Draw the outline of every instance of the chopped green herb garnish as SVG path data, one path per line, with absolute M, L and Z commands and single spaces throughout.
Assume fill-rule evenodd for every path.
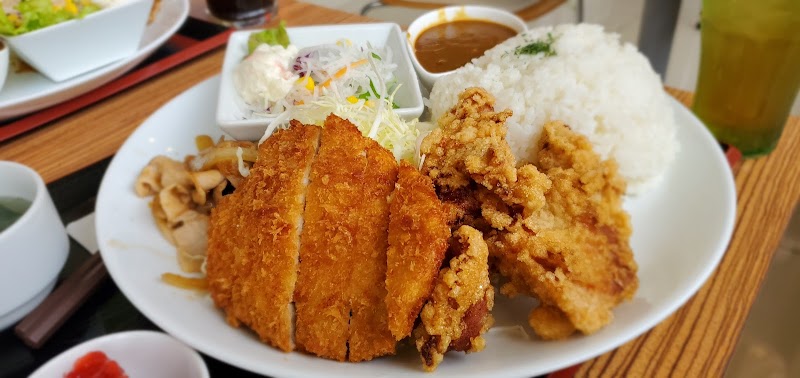
M 370 98 L 368 97 L 371 97 L 370 93 L 367 91 L 357 96 L 358 99 L 366 100 Z
M 370 79 L 369 85 L 374 94 L 376 98 L 376 99 L 380 99 L 382 97 L 378 93 L 376 89 L 372 80 Z
M 372 54 L 371 52 L 372 57 L 378 60 L 382 60 L 380 56 L 377 54 L 373 52 Z
M 526 54 L 527 55 L 534 55 L 542 53 L 546 57 L 552 56 L 556 55 L 556 51 L 553 49 L 552 45 L 555 40 L 551 33 L 548 33 L 546 40 L 538 40 L 528 44 L 524 46 L 520 46 L 515 49 L 515 54 L 518 55 Z

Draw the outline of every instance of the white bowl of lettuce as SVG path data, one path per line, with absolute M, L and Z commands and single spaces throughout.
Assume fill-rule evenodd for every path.
M 57 82 L 66 80 L 134 54 L 137 50 L 146 26 L 153 0 L 2 0 L 2 10 L 0 14 L 0 36 L 17 56 L 50 79 Z
M 217 122 L 226 133 L 239 140 L 258 140 L 294 118 L 309 125 L 321 123 L 330 112 L 350 120 L 367 136 L 371 137 L 394 152 L 407 150 L 407 145 L 415 143 L 418 132 L 415 119 L 422 114 L 424 107 L 416 72 L 411 63 L 399 25 L 392 23 L 374 23 L 370 24 L 334 25 L 282 28 L 282 26 L 262 31 L 237 31 L 230 36 L 223 64 L 217 111 Z M 259 52 L 253 42 L 269 45 Z M 283 75 L 282 80 L 274 80 L 278 74 Z M 290 90 L 284 95 L 281 88 Z

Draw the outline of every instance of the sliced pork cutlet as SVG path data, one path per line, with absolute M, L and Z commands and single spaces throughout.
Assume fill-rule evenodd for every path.
M 361 136 L 360 132 L 342 123 L 326 122 L 322 130 L 317 158 L 312 166 L 307 195 L 301 246 L 298 282 L 295 294 L 296 316 L 296 341 L 299 349 L 322 357 L 343 361 L 347 360 L 347 343 L 349 335 L 350 313 L 349 291 L 351 267 L 356 263 L 352 249 L 360 229 L 360 214 L 355 211 L 363 201 L 361 182 L 366 174 L 367 162 L 365 150 L 357 141 Z
M 365 147 L 367 164 L 361 183 L 361 200 L 350 210 L 359 216 L 359 228 L 350 251 L 352 258 L 350 281 L 349 285 L 351 310 L 349 345 L 349 360 L 354 362 L 368 360 L 384 355 L 395 353 L 396 341 L 390 331 L 386 301 L 387 295 L 386 283 L 389 216 L 390 211 L 388 199 L 395 187 L 398 171 L 398 167 L 393 154 L 373 140 L 359 135 L 359 144 Z M 346 123 L 340 127 L 358 130 L 348 122 L 335 117 L 329 117 L 326 126 L 329 122 Z
M 388 219 L 388 198 L 396 179 L 396 164 L 392 155 L 372 140 L 364 137 L 351 123 L 335 116 L 328 116 L 323 127 L 318 156 L 312 167 L 305 212 L 305 224 L 302 236 L 298 286 L 295 295 L 297 311 L 296 339 L 299 348 L 320 356 L 342 361 L 348 358 L 352 361 L 359 361 L 394 352 L 394 340 L 389 332 L 385 299 L 385 279 Z
M 386 279 L 386 285 L 388 292 L 386 299 L 389 317 L 389 327 L 396 340 L 400 340 L 410 335 L 422 307 L 429 298 L 448 246 L 448 240 L 451 234 L 446 211 L 442 203 L 438 198 L 431 179 L 403 160 L 400 164 L 397 183 L 391 199 L 388 240 L 389 246 L 387 253 L 388 269 Z
M 293 123 L 290 128 L 278 131 L 259 146 L 259 156 L 249 175 L 232 194 L 224 197 L 212 211 L 210 219 L 207 266 L 207 274 L 210 292 L 215 304 L 226 312 L 228 323 L 234 326 L 244 324 L 254 330 L 263 341 L 284 351 L 292 351 L 292 311 L 291 304 L 297 278 L 297 270 L 307 177 L 319 143 L 320 128 Z
M 493 325 L 493 318 L 490 313 L 494 303 L 494 290 L 489 278 L 488 248 L 480 231 L 468 226 L 462 226 L 453 233 L 447 255 L 455 255 L 449 262 L 449 266 L 442 269 L 439 273 L 430 299 L 425 305 L 420 315 L 421 323 L 414 332 L 417 348 L 420 352 L 425 371 L 433 371 L 440 364 L 446 352 L 452 350 L 470 353 L 483 350 L 486 344 L 482 335 Z

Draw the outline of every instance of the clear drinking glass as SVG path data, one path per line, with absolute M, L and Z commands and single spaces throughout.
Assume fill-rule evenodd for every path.
M 693 110 L 720 141 L 737 147 L 745 157 L 764 155 L 772 151 L 777 143 L 787 119 L 800 85 L 800 0 L 704 0 L 701 19 L 701 34 L 702 42 L 700 67 Z
M 277 17 L 277 0 L 206 0 L 209 13 L 223 23 L 238 28 L 252 27 L 267 23 Z

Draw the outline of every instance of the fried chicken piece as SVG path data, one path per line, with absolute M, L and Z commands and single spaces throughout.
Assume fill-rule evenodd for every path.
M 529 318 L 532 327 L 543 339 L 566 338 L 572 332 L 572 327 L 586 334 L 593 333 L 609 323 L 613 317 L 612 308 L 622 301 L 632 298 L 638 286 L 637 268 L 628 242 L 632 231 L 628 215 L 622 208 L 622 196 L 625 191 L 625 184 L 618 174 L 616 163 L 612 160 L 601 161 L 586 138 L 572 131 L 562 123 L 555 122 L 545 125 L 537 164 L 552 182 L 552 188 L 545 193 L 546 206 L 527 217 L 518 217 L 512 225 L 488 237 L 489 247 L 500 272 L 511 281 L 500 290 L 508 294 L 526 293 L 539 298 L 542 307 L 534 311 Z
M 284 351 L 292 351 L 292 312 L 291 303 L 297 279 L 297 269 L 306 179 L 318 145 L 320 128 L 296 124 L 289 129 L 278 131 L 259 147 L 259 158 L 247 177 L 235 192 L 222 198 L 211 213 L 208 237 L 208 250 L 206 267 L 210 293 L 214 303 L 225 311 L 228 323 L 235 327 L 244 324 L 254 330 L 261 340 Z
M 389 327 L 396 340 L 400 340 L 410 335 L 416 320 L 424 304 L 428 300 L 448 246 L 450 231 L 445 211 L 441 202 L 437 197 L 431 179 L 423 175 L 414 167 L 404 161 L 400 164 L 397 182 L 392 197 L 390 208 L 388 263 L 386 282 L 388 293 L 386 299 L 389 315 Z
M 500 272 L 511 280 L 502 290 L 508 294 L 527 294 L 539 298 L 543 306 L 530 314 L 530 323 L 540 336 L 550 339 L 566 337 L 577 329 L 584 333 L 594 332 L 611 321 L 613 307 L 634 294 L 637 287 L 636 268 L 628 242 L 631 232 L 630 220 L 622 208 L 622 196 L 626 188 L 613 161 L 601 161 L 587 140 L 562 124 L 554 123 L 545 126 L 537 162 L 517 168 L 505 138 L 506 132 L 504 122 L 509 112 L 494 113 L 492 97 L 480 89 L 469 88 L 460 95 L 458 104 L 439 120 L 439 128 L 424 139 L 421 150 L 426 155 L 422 170 L 433 179 L 439 196 L 448 207 L 452 225 L 469 224 L 483 231 Z
M 318 156 L 312 167 L 305 209 L 305 223 L 301 238 L 299 273 L 295 299 L 297 309 L 296 340 L 299 349 L 330 359 L 359 361 L 394 352 L 395 342 L 388 327 L 388 318 L 385 301 L 385 277 L 389 214 L 387 198 L 394 186 L 396 178 L 396 164 L 391 154 L 371 140 L 362 136 L 356 127 L 336 116 L 328 116 L 323 127 Z
M 480 217 L 486 225 L 486 230 L 481 230 L 485 233 L 491 230 L 502 230 L 511 225 L 514 220 L 514 214 L 516 213 L 511 206 L 507 205 L 499 196 L 484 188 L 479 188 L 476 192 L 476 198 L 480 205 Z
M 514 156 L 506 140 L 505 120 L 512 115 L 510 110 L 494 112 L 494 98 L 482 88 L 469 88 L 460 93 L 458 103 L 438 120 L 438 127 L 423 140 L 420 151 L 425 155 L 422 172 L 432 178 L 440 193 L 444 194 L 468 187 L 471 181 L 475 182 L 498 195 L 508 204 L 521 206 L 528 212 L 541 207 L 544 202 L 542 187 L 547 185 L 546 180 L 533 166 L 527 166 L 517 170 Z
M 420 316 L 421 323 L 414 332 L 417 348 L 421 355 L 425 371 L 433 371 L 442 361 L 445 353 L 450 350 L 463 351 L 468 353 L 482 351 L 486 345 L 482 335 L 493 325 L 493 319 L 490 313 L 494 303 L 494 289 L 489 280 L 488 249 L 480 232 L 468 226 L 462 226 L 453 235 L 448 253 L 455 254 L 448 266 L 439 272 L 431 298 L 425 305 Z
M 476 228 L 481 229 L 475 225 L 481 221 L 481 204 L 477 198 L 476 193 L 479 186 L 475 183 L 471 181 L 470 185 L 453 190 L 449 190 L 438 187 L 436 191 L 438 198 L 443 202 L 447 223 L 451 226 L 451 230 L 456 230 L 462 225 L 470 225 Z
M 535 332 L 544 340 L 555 340 L 567 338 L 575 332 L 576 328 L 561 310 L 550 305 L 542 304 L 531 311 L 528 318 L 529 324 L 533 327 Z

